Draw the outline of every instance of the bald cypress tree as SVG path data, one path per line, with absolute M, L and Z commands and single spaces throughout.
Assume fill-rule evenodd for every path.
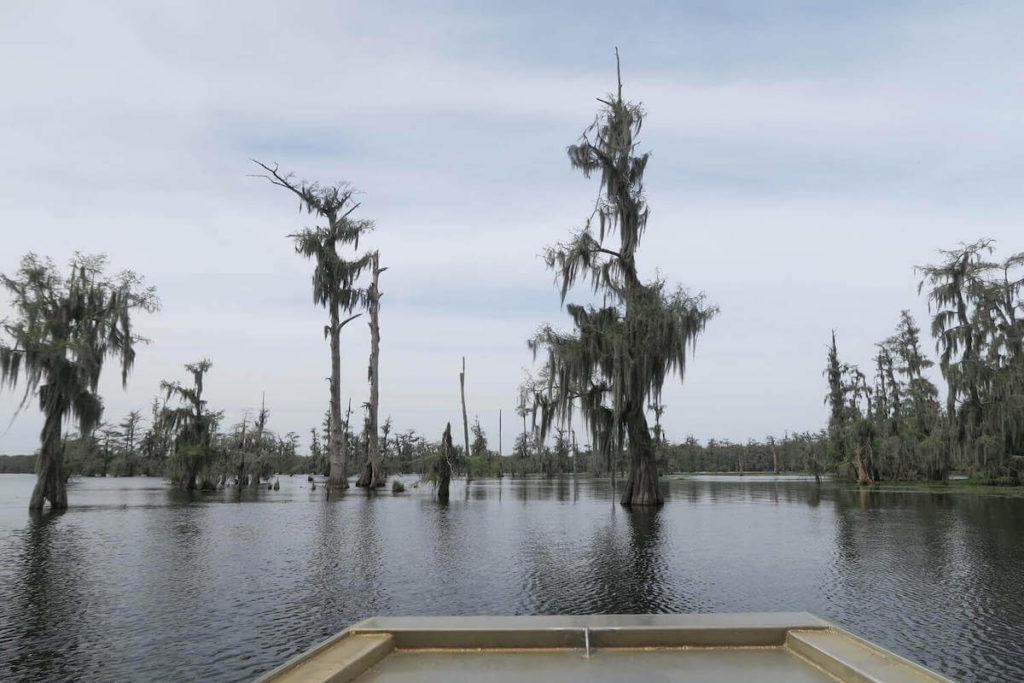
M 171 478 L 175 485 L 188 490 L 195 489 L 200 472 L 211 464 L 215 456 L 212 440 L 222 413 L 209 411 L 203 395 L 205 375 L 213 365 L 207 358 L 184 366 L 193 379 L 192 386 L 166 381 L 161 382 L 161 389 L 167 401 L 174 397 L 182 404 L 177 408 L 169 408 L 163 412 L 162 419 L 174 437 L 174 449 L 169 462 Z
M 948 438 L 962 465 L 976 474 L 995 481 L 1018 484 L 1024 474 L 1024 312 L 1021 294 L 1024 289 L 1024 253 L 1015 253 L 999 263 L 987 260 L 994 250 L 994 240 L 982 239 L 955 249 L 941 251 L 943 262 L 917 268 L 923 277 L 918 289 L 929 286 L 928 298 L 932 316 L 931 330 L 940 354 L 939 366 L 947 383 L 946 411 Z
M 103 405 L 97 389 L 102 368 L 107 357 L 117 357 L 124 386 L 135 361 L 135 345 L 145 340 L 134 332 L 131 319 L 137 310 L 154 311 L 160 306 L 153 288 L 144 286 L 140 278 L 128 270 L 114 276 L 105 275 L 106 257 L 75 254 L 66 276 L 60 273 L 53 262 L 30 253 L 24 257 L 14 276 L 0 275 L 0 283 L 11 295 L 12 318 L 0 324 L 6 338 L 0 340 L 0 387 L 15 388 L 20 378 L 26 383 L 22 407 L 37 394 L 44 419 L 36 468 L 37 480 L 28 508 L 40 511 L 48 500 L 52 510 L 67 508 L 62 427 L 65 420 L 76 419 L 82 435 L 90 434 L 101 421 Z
M 379 359 L 380 337 L 379 311 L 382 294 L 379 288 L 379 277 L 388 267 L 381 268 L 379 264 L 379 251 L 374 251 L 371 256 L 372 281 L 367 291 L 367 304 L 370 320 L 369 324 L 371 349 L 368 369 L 369 397 L 367 404 L 366 430 L 367 438 L 367 461 L 363 472 L 357 482 L 356 486 L 375 488 L 384 486 L 385 480 L 382 465 L 382 452 L 378 429 L 379 397 Z
M 874 410 L 871 398 L 872 391 L 865 376 L 856 365 L 840 363 L 835 334 L 833 330 L 824 373 L 828 380 L 829 392 L 824 401 L 830 406 L 830 416 L 828 428 L 828 446 L 831 463 L 836 469 L 852 471 L 860 484 L 871 484 L 871 450 L 874 437 Z
M 356 285 L 361 273 L 371 266 L 372 255 L 368 253 L 352 259 L 345 259 L 338 249 L 348 246 L 358 249 L 359 239 L 374 227 L 373 221 L 352 219 L 351 215 L 360 205 L 354 201 L 355 190 L 346 183 L 323 187 L 317 183 L 294 181 L 291 175 L 281 173 L 276 165 L 270 166 L 254 160 L 266 173 L 260 176 L 296 195 L 300 201 L 300 207 L 324 220 L 327 224 L 305 229 L 288 236 L 294 240 L 296 253 L 316 261 L 312 278 L 314 303 L 328 310 L 330 324 L 323 329 L 330 341 L 331 363 L 330 394 L 330 437 L 328 443 L 330 458 L 329 486 L 348 489 L 347 460 L 343 439 L 340 403 L 341 399 L 340 334 L 343 327 L 361 314 L 352 312 L 367 305 L 367 292 Z
M 597 119 L 584 132 L 578 143 L 567 148 L 570 163 L 586 177 L 600 177 L 600 195 L 593 214 L 569 241 L 546 249 L 545 259 L 560 285 L 563 305 L 571 287 L 584 280 L 603 300 L 603 306 L 568 304 L 566 308 L 573 322 L 573 332 L 560 332 L 547 325 L 529 343 L 535 354 L 546 353 L 549 398 L 540 426 L 545 432 L 555 419 L 566 421 L 577 405 L 591 432 L 592 442 L 601 452 L 616 452 L 627 442 L 631 469 L 620 502 L 625 505 L 659 505 L 662 501 L 654 448 L 645 413 L 646 405 L 658 400 L 665 380 L 673 371 L 683 378 L 688 352 L 717 309 L 707 304 L 702 294 L 695 296 L 658 278 L 647 282 L 641 279 L 635 257 L 649 217 L 643 182 L 649 154 L 637 152 L 637 140 L 645 114 L 640 105 L 623 100 L 620 75 L 617 92 L 603 100 Z

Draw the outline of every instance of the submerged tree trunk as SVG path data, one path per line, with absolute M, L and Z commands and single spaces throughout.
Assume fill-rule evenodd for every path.
M 858 484 L 863 485 L 867 485 L 873 483 L 864 466 L 861 454 L 861 449 L 858 444 L 854 449 L 854 462 L 857 474 Z
M 341 380 L 340 371 L 340 324 L 337 303 L 332 301 L 331 308 L 331 322 L 329 331 L 331 356 L 330 403 L 331 417 L 329 451 L 330 449 L 330 472 L 328 480 L 329 487 L 347 489 L 348 485 L 346 466 L 346 455 L 342 446 L 340 398 L 341 394 L 340 389 Z
M 452 470 L 451 464 L 454 448 L 452 443 L 450 423 L 448 423 L 442 437 L 440 449 L 437 460 L 435 473 L 437 478 L 437 497 L 440 502 L 447 502 L 449 499 L 449 489 Z
M 646 420 L 642 410 L 626 415 L 626 425 L 629 442 L 630 470 L 621 499 L 621 504 L 628 506 L 660 506 L 664 501 L 660 488 L 655 452 Z
M 384 271 L 379 266 L 379 252 L 374 252 L 371 259 L 373 280 L 368 294 L 369 324 L 371 336 L 371 346 L 368 373 L 370 388 L 366 425 L 367 435 L 367 462 L 362 474 L 357 482 L 357 486 L 374 488 L 382 487 L 385 483 L 381 467 L 380 445 L 378 431 L 379 384 L 379 347 L 380 339 L 379 316 L 379 275 Z
M 29 510 L 43 510 L 45 500 L 49 502 L 52 510 L 62 510 L 68 508 L 65 481 L 62 471 L 64 450 L 61 435 L 61 427 L 63 411 L 52 409 L 46 418 L 41 435 L 41 447 L 36 466 L 37 481 L 30 500 Z
M 611 477 L 611 488 L 613 493 L 616 491 L 616 465 L 612 454 L 614 450 L 609 439 L 608 439 L 605 446 L 606 454 L 605 460 Z
M 498 458 L 498 470 L 497 475 L 499 479 L 503 478 L 503 465 L 502 442 L 502 412 L 499 408 L 499 435 Z
M 244 481 L 246 465 L 245 455 L 246 441 L 247 419 L 243 418 L 241 433 L 238 446 L 239 457 L 236 475 L 236 483 L 239 490 L 244 486 Z
M 572 468 L 572 472 L 574 475 L 578 473 L 578 469 L 579 453 L 577 446 L 576 438 L 574 429 L 570 431 L 572 442 L 573 461 Z
M 472 478 L 470 461 L 469 460 L 470 453 L 469 444 L 469 438 L 468 421 L 465 398 L 465 358 L 463 355 L 462 360 L 462 370 L 459 375 L 463 423 L 464 427 L 464 439 L 466 463 L 466 481 L 467 485 L 471 482 Z
M 258 490 L 260 483 L 261 476 L 260 476 L 263 465 L 264 432 L 268 415 L 265 406 L 265 392 L 261 400 L 261 407 L 256 424 L 256 430 L 254 442 L 255 452 L 251 464 L 251 487 Z
M 349 433 L 350 419 L 352 411 L 351 406 L 351 396 L 349 399 L 344 421 L 341 425 L 340 434 L 341 443 L 340 447 L 340 451 L 342 455 L 342 460 L 347 466 L 349 450 Z M 347 473 L 344 488 L 348 488 Z

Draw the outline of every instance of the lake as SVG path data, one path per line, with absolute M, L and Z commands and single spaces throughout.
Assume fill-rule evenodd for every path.
M 188 495 L 151 478 L 74 479 L 67 513 L 30 516 L 27 507 L 33 476 L 0 474 L 0 680 L 248 680 L 357 620 L 373 615 L 605 613 L 807 610 L 958 680 L 1024 680 L 1024 498 L 909 492 L 863 492 L 850 485 L 784 477 L 703 476 L 664 480 L 667 501 L 662 510 L 630 512 L 615 503 L 607 479 L 489 480 L 453 483 L 451 503 L 438 505 L 428 484 L 412 489 L 417 477 L 405 477 L 407 493 L 350 491 L 326 501 L 322 485 L 314 492 L 304 477 L 281 477 L 281 491 L 233 491 Z

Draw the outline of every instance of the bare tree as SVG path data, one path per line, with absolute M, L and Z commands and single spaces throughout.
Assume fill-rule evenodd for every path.
M 466 461 L 466 481 L 468 486 L 472 479 L 471 468 L 469 457 L 470 454 L 468 421 L 465 398 L 465 358 L 463 355 L 462 360 L 462 370 L 459 375 L 461 399 L 462 414 L 464 429 L 464 438 Z
M 373 488 L 381 487 L 385 483 L 381 465 L 381 450 L 378 431 L 379 391 L 379 348 L 380 340 L 379 307 L 382 294 L 379 289 L 379 275 L 388 269 L 379 266 L 379 251 L 373 251 L 371 258 L 372 281 L 367 293 L 367 305 L 370 321 L 371 346 L 368 373 L 370 392 L 366 422 L 368 455 L 366 466 L 356 485 Z

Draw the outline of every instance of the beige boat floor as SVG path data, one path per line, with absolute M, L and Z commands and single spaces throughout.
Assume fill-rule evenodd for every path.
M 556 681 L 563 683 L 590 681 L 678 681 L 710 683 L 742 681 L 805 683 L 833 682 L 837 680 L 782 647 L 743 649 L 732 648 L 627 650 L 600 649 L 587 658 L 579 650 L 531 651 L 395 651 L 355 680 L 361 683 L 367 681 L 393 682 L 434 680 L 449 683 L 485 681 Z

